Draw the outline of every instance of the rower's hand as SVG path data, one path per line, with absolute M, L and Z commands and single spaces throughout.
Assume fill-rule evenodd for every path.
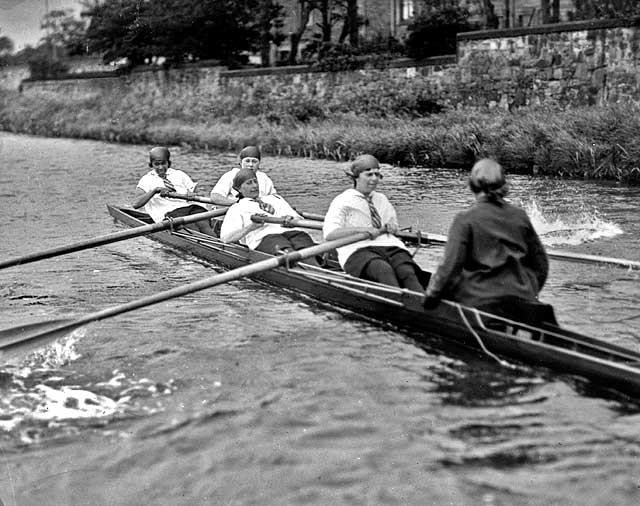
M 249 229 L 254 230 L 255 230 L 262 227 L 267 223 L 259 220 L 260 216 L 265 218 L 269 216 L 266 214 L 255 214 L 254 217 L 258 218 L 259 221 L 254 221 L 253 219 Z
M 295 218 L 292 216 L 284 216 L 282 226 L 287 227 L 292 227 L 291 223 Z
M 381 233 L 385 233 L 389 234 L 394 235 L 398 232 L 398 226 L 392 223 L 386 223 L 381 229 Z
M 161 197 L 166 197 L 170 192 L 170 190 L 168 188 L 164 187 L 158 187 L 156 188 L 155 189 L 155 193 L 157 194 L 159 193 Z
M 427 293 L 423 302 L 423 307 L 428 310 L 432 310 L 433 309 L 439 304 L 440 300 L 440 298 L 429 294 L 430 293 Z
M 382 228 L 379 228 L 371 227 L 367 229 L 367 233 L 369 234 L 369 238 L 372 240 L 376 238 L 381 235 L 382 231 Z

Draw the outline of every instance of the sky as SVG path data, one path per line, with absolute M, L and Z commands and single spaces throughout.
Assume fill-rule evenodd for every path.
M 72 9 L 75 13 L 80 11 L 80 0 L 0 0 L 0 36 L 8 36 L 14 42 L 14 51 L 19 51 L 27 45 L 36 46 L 43 34 L 40 28 L 40 24 L 47 10 L 55 10 Z

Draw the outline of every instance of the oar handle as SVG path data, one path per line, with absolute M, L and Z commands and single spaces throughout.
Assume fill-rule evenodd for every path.
M 176 218 L 148 225 L 137 227 L 71 244 L 6 260 L 0 262 L 0 269 L 13 266 L 26 264 L 40 260 L 50 258 L 99 246 L 120 241 L 131 238 L 149 234 L 175 227 L 182 226 L 206 219 L 222 216 L 226 213 L 227 208 Z

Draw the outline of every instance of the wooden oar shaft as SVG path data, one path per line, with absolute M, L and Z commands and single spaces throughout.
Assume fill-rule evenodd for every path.
M 321 222 L 317 221 L 298 219 L 287 220 L 282 217 L 278 217 L 263 215 L 254 215 L 250 218 L 255 222 L 260 223 L 268 223 L 284 225 L 286 224 L 287 227 L 297 227 L 321 230 L 323 226 Z
M 89 314 L 74 320 L 66 320 L 48 325 L 44 322 L 29 325 L 26 332 L 24 326 L 0 331 L 3 341 L 0 341 L 0 351 L 16 347 L 24 343 L 34 344 L 34 342 L 47 340 L 51 335 L 58 336 L 89 323 L 117 315 L 209 288 L 244 277 L 253 275 L 310 257 L 322 254 L 336 248 L 362 240 L 369 236 L 365 233 L 359 233 L 351 236 L 273 257 L 182 286 Z
M 29 263 L 87 249 L 94 247 L 116 242 L 168 229 L 172 227 L 177 227 L 203 220 L 224 215 L 226 212 L 226 208 L 208 212 L 195 214 L 183 217 L 126 230 L 70 244 L 31 254 L 2 261 L 0 261 L 0 269 Z
M 636 268 L 640 269 L 640 261 L 635 261 L 612 257 L 607 257 L 556 250 L 548 249 L 546 250 L 548 257 L 556 259 L 591 264 L 595 263 L 613 265 L 630 268 Z M 417 243 L 418 242 L 428 244 L 446 244 L 448 238 L 444 235 L 410 232 L 399 232 L 394 235 L 407 242 Z M 324 216 L 319 214 L 301 212 L 300 215 L 309 220 L 324 220 Z
M 198 196 L 187 196 L 186 194 L 182 194 L 171 192 L 165 195 L 170 198 L 179 199 L 189 201 L 193 201 L 197 202 L 211 204 L 215 203 L 209 198 Z
M 614 265 L 623 267 L 640 269 L 640 261 L 635 261 L 612 257 L 607 257 L 585 254 L 581 254 L 570 252 L 554 250 L 547 250 L 547 255 L 552 258 L 580 263 L 596 263 Z

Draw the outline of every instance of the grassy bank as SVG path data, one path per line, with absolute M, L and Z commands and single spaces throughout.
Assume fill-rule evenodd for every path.
M 47 136 L 73 137 L 142 144 L 183 144 L 211 150 L 235 151 L 241 146 L 251 143 L 259 143 L 265 152 L 272 154 L 347 160 L 362 152 L 372 153 L 384 162 L 405 166 L 446 167 L 469 167 L 477 157 L 494 156 L 510 171 L 559 177 L 604 179 L 640 183 L 640 145 L 637 140 L 640 129 L 640 106 L 634 104 L 555 111 L 536 108 L 514 111 L 445 111 L 420 118 L 406 103 L 406 97 L 400 95 L 401 107 L 387 95 L 384 103 L 377 99 L 378 109 L 363 102 L 342 102 L 354 110 L 365 110 L 367 114 L 336 111 L 304 97 L 258 97 L 254 103 L 239 104 L 230 99 L 225 102 L 197 94 L 170 97 L 139 96 L 124 94 L 120 96 L 72 98 L 53 94 L 23 94 L 1 91 L 0 96 L 0 130 Z

